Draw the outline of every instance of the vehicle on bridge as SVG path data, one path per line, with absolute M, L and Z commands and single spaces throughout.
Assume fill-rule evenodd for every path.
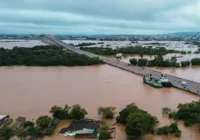
M 163 75 L 160 80 L 160 81 L 164 87 L 172 87 L 172 83 L 171 83 L 166 75 Z

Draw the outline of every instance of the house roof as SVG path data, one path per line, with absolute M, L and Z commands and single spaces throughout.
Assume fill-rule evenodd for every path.
M 26 120 L 27 119 L 23 117 L 19 117 L 15 120 L 21 122 L 25 122 Z
M 98 129 L 100 126 L 100 121 L 96 121 L 87 119 L 82 119 L 84 120 L 75 120 L 71 123 L 69 127 L 65 128 L 63 128 L 60 132 L 60 133 L 64 133 L 69 131 L 71 132 L 81 130 L 85 129 L 84 130 L 88 129 L 93 130 L 94 130 Z
M 0 115 L 0 120 L 8 116 L 9 115 Z

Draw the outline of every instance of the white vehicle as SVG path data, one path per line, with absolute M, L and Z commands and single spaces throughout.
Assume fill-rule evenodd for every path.
M 181 83 L 183 86 L 187 86 L 187 82 L 183 81 L 181 81 Z

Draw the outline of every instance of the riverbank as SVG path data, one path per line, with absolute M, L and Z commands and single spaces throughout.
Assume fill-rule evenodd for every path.
M 107 65 L 97 65 L 99 66 L 69 67 L 24 67 L 0 67 L 0 84 L 1 92 L 0 105 L 1 114 L 9 114 L 14 117 L 23 116 L 30 120 L 35 119 L 39 116 L 44 115 L 49 115 L 49 109 L 54 105 L 64 106 L 65 104 L 72 105 L 78 103 L 83 107 L 87 109 L 88 113 L 87 118 L 100 119 L 97 113 L 97 109 L 101 106 L 115 106 L 118 112 L 128 104 L 134 102 L 141 108 L 156 116 L 159 120 L 161 125 L 169 125 L 170 121 L 168 118 L 162 115 L 162 108 L 166 106 L 174 110 L 178 104 L 200 99 L 200 97 L 177 89 L 171 88 L 155 89 L 142 83 L 142 77 Z M 126 138 L 123 126 L 117 125 L 117 131 L 116 140 L 122 140 Z M 182 132 L 181 140 L 188 140 L 191 136 L 191 131 L 180 124 Z M 159 140 L 163 139 L 160 136 L 156 137 L 149 135 L 144 140 L 150 140 L 152 139 Z M 198 134 L 195 129 L 192 133 L 194 138 L 199 138 Z M 62 140 L 67 138 L 58 135 L 58 140 Z M 45 140 L 50 140 L 53 138 L 45 138 Z M 184 73 L 179 77 L 184 77 Z M 169 72 L 174 70 L 176 69 L 170 69 Z

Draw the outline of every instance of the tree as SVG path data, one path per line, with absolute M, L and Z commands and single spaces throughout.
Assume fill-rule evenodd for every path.
M 132 103 L 128 105 L 127 104 L 126 108 L 122 109 L 119 113 L 119 116 L 116 118 L 118 123 L 126 123 L 127 119 L 127 117 L 131 114 L 136 112 L 140 110 L 135 104 L 136 103 Z
M 196 123 L 200 123 L 200 100 L 198 101 L 193 101 L 189 103 L 179 104 L 177 108 L 178 108 L 178 111 L 174 112 L 171 112 L 169 115 L 169 117 L 179 120 L 184 120 L 184 122 L 185 126 L 189 126 Z
M 67 110 L 63 109 L 61 110 L 57 110 L 53 113 L 53 117 L 59 119 L 60 120 L 64 120 L 69 118 L 69 115 Z
M 23 131 L 19 133 L 18 132 L 17 137 L 20 138 L 22 140 L 24 140 L 27 136 L 28 138 L 28 132 L 27 131 Z
M 146 112 L 140 111 L 137 112 L 129 115 L 127 119 L 126 130 L 125 128 L 126 134 L 127 134 L 129 138 L 139 138 L 143 136 L 147 133 L 149 133 L 153 132 L 153 130 L 157 122 L 157 118 L 153 116 L 152 116 Z
M 190 65 L 190 61 L 181 61 L 181 66 L 184 67 L 189 66 Z
M 73 119 L 79 120 L 84 118 L 87 113 L 87 112 L 83 107 L 82 109 L 80 105 L 73 105 L 71 110 L 69 114 L 70 118 Z
M 50 110 L 49 112 L 52 113 L 56 112 L 58 110 L 62 110 L 62 108 L 58 106 L 53 106 Z
M 162 114 L 169 114 L 171 111 L 171 109 L 167 107 L 163 107 L 165 108 L 162 108 Z
M 30 121 L 26 121 L 24 124 L 24 128 L 30 127 L 34 127 L 34 123 Z
M 138 62 L 138 66 L 146 66 L 148 61 L 147 59 L 139 59 Z
M 113 118 L 115 114 L 115 109 L 117 108 L 113 107 L 101 107 L 99 108 L 98 109 L 98 113 L 100 116 L 101 114 L 103 118 Z
M 133 58 L 129 60 L 132 65 L 137 65 L 137 59 Z
M 174 123 L 173 123 L 169 126 L 165 126 L 161 127 L 156 130 L 156 133 L 160 135 L 164 135 L 173 134 L 178 137 L 181 135 L 181 131 L 180 131 L 176 122 Z
M 101 121 L 99 132 L 100 138 L 99 136 L 100 140 L 104 140 L 110 138 L 109 128 L 108 125 L 104 122 L 106 121 Z
M 49 116 L 43 116 L 39 117 L 36 121 L 37 126 L 38 126 L 43 129 L 43 128 L 47 128 L 50 124 L 52 120 Z
M 27 130 L 28 136 L 30 136 L 34 138 L 37 138 L 42 137 L 43 133 L 41 128 L 33 127 L 32 127 Z
M 142 59 L 144 55 L 143 52 L 140 52 L 140 56 Z
M 12 137 L 13 131 L 11 128 L 7 127 L 1 127 L 0 130 L 0 140 L 8 140 Z

